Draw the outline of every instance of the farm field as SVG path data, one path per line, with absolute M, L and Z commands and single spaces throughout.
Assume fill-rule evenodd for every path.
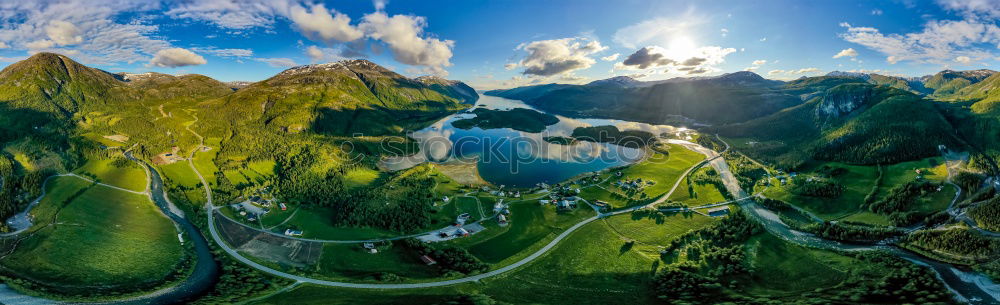
M 204 145 L 212 148 L 207 151 L 200 151 L 195 154 L 193 161 L 194 165 L 203 176 L 210 186 L 215 186 L 217 182 L 216 174 L 219 170 L 214 162 L 220 146 L 221 139 L 215 138 L 207 138 Z
M 845 172 L 830 179 L 845 187 L 843 194 L 836 198 L 813 197 L 793 194 L 780 184 L 778 179 L 771 179 L 771 185 L 764 194 L 767 197 L 784 201 L 802 208 L 825 220 L 845 220 L 880 225 L 887 225 L 891 224 L 887 216 L 874 213 L 862 208 L 866 197 L 872 194 L 872 201 L 884 198 L 892 188 L 916 180 L 918 175 L 915 170 L 920 170 L 922 179 L 933 182 L 943 182 L 947 177 L 947 171 L 942 159 L 934 157 L 921 160 L 882 166 L 882 177 L 880 182 L 877 166 L 862 166 L 831 162 L 812 164 L 798 175 L 808 175 L 824 166 L 843 168 Z M 924 214 L 931 214 L 946 208 L 955 193 L 955 188 L 949 185 L 943 185 L 942 190 L 917 199 L 909 209 Z
M 418 254 L 402 245 L 402 242 L 395 242 L 390 247 L 374 254 L 364 251 L 360 244 L 324 244 L 323 253 L 316 269 L 317 274 L 322 274 L 324 278 L 342 278 L 350 280 L 372 280 L 381 273 L 391 273 L 409 279 L 433 278 L 440 275 L 436 267 L 426 265 L 420 261 Z
M 92 178 L 96 177 L 95 181 L 135 191 L 144 191 L 147 183 L 146 172 L 133 162 L 124 159 L 119 162 L 127 162 L 122 166 L 116 166 L 115 160 L 91 160 L 86 163 L 74 172 Z
M 623 208 L 636 205 L 653 200 L 669 191 L 685 171 L 704 159 L 704 155 L 687 149 L 680 145 L 672 144 L 669 147 L 669 155 L 650 151 L 651 156 L 642 162 L 611 171 L 615 173 L 622 172 L 621 178 L 611 172 L 602 174 L 598 178 L 602 181 L 606 178 L 611 177 L 607 181 L 594 185 L 589 185 L 581 187 L 580 197 L 592 201 L 600 200 L 608 202 L 612 208 Z M 626 190 L 615 186 L 615 182 L 623 179 L 640 179 L 644 181 L 653 181 L 655 184 L 644 187 L 641 193 L 633 194 L 631 200 L 627 199 Z M 683 183 L 678 188 L 677 192 L 685 191 Z
M 541 242 L 550 240 L 567 228 L 586 218 L 594 215 L 593 210 L 586 206 L 580 206 L 569 212 L 557 212 L 553 205 L 539 206 L 537 201 L 520 201 L 510 205 L 511 212 L 509 225 L 505 227 L 497 227 L 498 230 L 489 230 L 466 239 L 461 239 L 455 242 L 463 245 L 475 256 L 486 263 L 500 265 L 511 263 L 520 255 L 529 255 L 523 251 Z
M 127 287 L 158 282 L 174 271 L 184 255 L 173 224 L 158 210 L 146 196 L 128 193 L 102 186 L 82 184 L 68 179 L 83 180 L 66 177 L 53 181 L 50 196 L 41 202 L 35 215 L 40 222 L 36 225 L 37 232 L 24 240 L 14 253 L 5 258 L 4 262 L 18 262 L 4 265 L 18 274 L 50 284 L 78 287 Z
M 835 286 L 847 278 L 846 274 L 854 264 L 859 264 L 858 260 L 829 251 L 809 248 L 788 243 L 770 234 L 759 234 L 746 242 L 745 246 L 749 249 L 750 263 L 758 272 L 736 278 L 744 289 L 754 295 L 787 296 L 797 295 L 804 292 L 810 292 L 819 288 L 826 288 Z
M 688 206 L 695 206 L 727 201 L 722 192 L 716 185 L 710 184 L 701 184 L 695 183 L 689 178 L 685 178 L 678 187 L 676 191 L 672 194 L 669 200 L 683 203 Z M 710 167 L 703 167 L 691 173 L 690 177 L 700 173 L 704 173 L 709 171 Z

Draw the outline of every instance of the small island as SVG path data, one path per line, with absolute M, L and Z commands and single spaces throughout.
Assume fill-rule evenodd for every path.
M 481 108 L 477 108 L 471 112 L 477 116 L 475 118 L 463 119 L 452 122 L 452 126 L 461 129 L 469 129 L 476 127 L 483 129 L 487 129 L 510 128 L 519 131 L 534 133 L 538 133 L 544 131 L 546 127 L 558 123 L 559 119 L 553 115 L 543 113 L 530 109 L 518 108 L 507 110 L 496 110 Z

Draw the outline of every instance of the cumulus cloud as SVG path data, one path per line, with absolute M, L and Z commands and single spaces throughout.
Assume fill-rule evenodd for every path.
M 521 73 L 526 75 L 546 77 L 558 75 L 564 75 L 574 71 L 588 68 L 597 62 L 589 56 L 608 49 L 598 41 L 585 38 L 564 38 L 558 39 L 536 41 L 519 45 L 516 49 L 525 51 L 529 54 L 521 60 L 518 65 L 526 69 Z
M 55 44 L 60 46 L 78 44 L 84 41 L 79 29 L 71 23 L 59 20 L 54 20 L 49 23 L 45 30 L 47 35 Z
M 1000 1 L 996 0 L 938 0 L 937 2 L 946 9 L 959 12 L 967 15 L 971 17 L 1000 18 Z
M 322 41 L 328 44 L 351 41 L 359 39 L 363 37 L 364 33 L 350 24 L 351 18 L 344 14 L 331 10 L 327 10 L 323 4 L 316 4 L 307 9 L 298 5 L 292 6 L 290 10 L 289 17 L 300 31 L 306 36 L 314 40 Z
M 309 58 L 314 62 L 322 60 L 324 57 L 324 52 L 319 48 L 315 46 L 310 46 L 306 49 L 306 53 Z
M 504 65 L 505 70 L 512 70 L 517 68 L 518 66 L 518 64 L 516 63 L 508 63 Z
M 156 52 L 153 58 L 149 63 L 150 66 L 175 68 L 176 67 L 199 65 L 205 64 L 208 62 L 203 57 L 189 50 L 181 48 L 172 48 L 168 49 L 164 49 Z
M 652 67 L 664 66 L 674 64 L 674 60 L 668 58 L 664 55 L 665 51 L 661 47 L 655 46 L 649 46 L 643 48 L 628 56 L 622 63 L 625 66 L 633 66 L 639 69 L 646 69 Z
M 858 27 L 845 23 L 841 23 L 842 27 L 846 28 L 847 32 L 840 35 L 844 40 L 864 46 L 886 55 L 887 61 L 892 64 L 902 61 L 912 61 L 920 63 L 929 63 L 944 64 L 959 56 L 969 57 L 971 62 L 994 57 L 990 50 L 995 49 L 1000 41 L 1000 28 L 995 23 L 969 19 L 970 20 L 933 20 L 926 23 L 921 31 L 903 34 L 884 34 L 878 29 L 870 27 Z
M 966 56 L 959 56 L 954 59 L 955 63 L 956 62 L 964 64 L 969 64 L 972 60 L 970 57 Z
M 630 55 L 622 62 L 615 65 L 615 69 L 622 70 L 637 70 L 663 68 L 665 73 L 673 71 L 683 74 L 697 74 L 718 71 L 714 66 L 724 62 L 725 56 L 736 51 L 734 48 L 724 48 L 716 46 L 708 46 L 695 48 L 667 49 L 657 46 L 647 46 Z
M 284 68 L 293 67 L 297 65 L 295 61 L 291 59 L 287 58 L 254 58 L 255 61 L 266 63 L 271 67 L 280 68 Z
M 833 58 L 850 57 L 854 57 L 858 56 L 858 52 L 852 48 L 850 48 L 842 50 L 833 56 Z
M 607 56 L 601 57 L 601 60 L 606 61 L 613 61 L 617 60 L 620 56 L 620 53 L 614 53 L 614 54 Z
M 450 60 L 455 41 L 426 37 L 423 30 L 427 25 L 426 18 L 418 16 L 398 15 L 389 16 L 383 12 L 376 12 L 364 16 L 362 23 L 358 26 L 368 37 L 385 43 L 392 53 L 394 59 L 399 62 L 410 65 L 426 67 L 426 72 L 443 76 L 448 74 L 443 68 L 451 65 Z
M 43 40 L 38 40 L 29 42 L 25 44 L 26 47 L 33 50 L 42 49 L 47 49 L 52 47 L 56 44 L 53 41 L 45 39 L 41 39 Z

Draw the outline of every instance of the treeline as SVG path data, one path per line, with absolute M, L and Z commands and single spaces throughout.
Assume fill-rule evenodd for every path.
M 834 222 L 827 221 L 820 223 L 816 223 L 805 225 L 802 229 L 825 239 L 849 242 L 861 242 L 866 243 L 875 242 L 904 234 L 902 230 L 898 229 L 848 222 Z
M 407 239 L 403 241 L 404 246 L 414 250 L 420 255 L 427 255 L 438 263 L 434 265 L 439 267 L 446 277 L 461 274 L 473 274 L 482 273 L 488 271 L 489 266 L 481 261 L 466 250 L 461 248 L 446 246 L 434 246 L 415 239 Z
M 994 197 L 986 202 L 982 203 L 977 206 L 970 209 L 969 213 L 972 218 L 980 228 L 995 232 L 1000 231 L 1000 197 Z
M 653 143 L 657 136 L 647 131 L 637 130 L 619 130 L 616 126 L 610 125 L 605 126 L 579 127 L 574 129 L 571 136 L 577 140 L 584 141 L 604 143 L 610 143 L 622 146 L 635 148 L 642 147 Z
M 785 188 L 790 192 L 794 194 L 813 197 L 836 198 L 840 197 L 846 189 L 846 187 L 831 180 L 808 177 L 798 176 L 791 179 L 791 183 Z
M 949 257 L 967 261 L 974 261 L 996 257 L 1000 254 L 1000 239 L 992 238 L 979 234 L 969 229 L 963 228 L 955 228 L 944 230 L 925 230 L 912 233 L 906 236 L 901 242 L 905 245 L 912 246 L 929 251 L 936 252 L 943 252 L 956 257 Z

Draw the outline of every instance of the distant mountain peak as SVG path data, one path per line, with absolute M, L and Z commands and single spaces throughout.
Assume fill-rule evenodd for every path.
M 585 85 L 590 86 L 602 86 L 611 85 L 625 87 L 635 87 L 639 86 L 644 83 L 629 76 L 616 76 L 610 78 L 599 80 L 595 80 Z

